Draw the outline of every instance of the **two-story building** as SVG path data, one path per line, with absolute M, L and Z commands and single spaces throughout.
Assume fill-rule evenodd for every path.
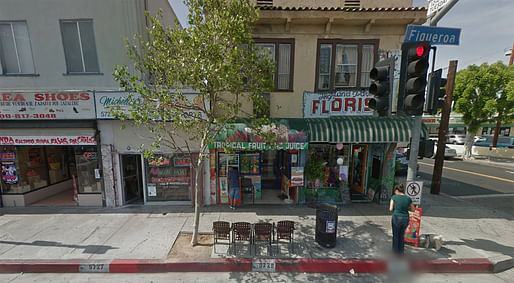
M 176 17 L 167 0 L 134 0 L 112 1 L 90 0 L 33 1 L 29 0 L 8 0 L 0 2 L 0 161 L 2 170 L 1 189 L 3 206 L 54 205 L 109 206 L 120 205 L 140 194 L 134 186 L 143 171 L 138 171 L 144 164 L 136 152 L 137 139 L 132 143 L 126 141 L 128 134 L 119 132 L 119 122 L 101 119 L 109 118 L 102 114 L 102 103 L 113 103 L 120 88 L 112 74 L 115 65 L 130 65 L 131 61 L 126 54 L 124 38 L 132 38 L 134 34 L 145 35 L 147 23 L 145 10 L 154 15 L 162 8 L 165 24 L 174 25 Z
M 276 203 L 307 202 L 313 199 L 334 199 L 338 202 L 340 181 L 350 187 L 353 200 L 389 199 L 394 182 L 394 151 L 396 143 L 409 143 L 412 122 L 409 117 L 376 117 L 367 104 L 372 97 L 367 90 L 370 84 L 370 71 L 379 60 L 394 56 L 398 67 L 401 45 L 408 24 L 424 24 L 427 11 L 425 7 L 412 7 L 412 0 L 377 1 L 373 0 L 349 1 L 338 0 L 320 1 L 267 0 L 256 2 L 259 9 L 259 19 L 255 26 L 254 37 L 257 44 L 268 51 L 275 60 L 277 68 L 274 78 L 275 90 L 265 95 L 271 105 L 269 115 L 283 123 L 284 140 L 290 144 L 277 148 L 258 147 L 258 141 L 252 140 L 251 133 L 242 126 L 228 140 L 239 143 L 229 145 L 219 143 L 211 149 L 210 185 L 205 192 L 211 203 L 227 204 L 227 167 L 239 167 L 240 174 L 249 179 L 248 185 L 253 184 L 255 192 L 250 189 L 246 202 Z M 224 146 L 237 149 L 236 153 L 227 156 L 223 151 Z M 399 75 L 397 70 L 395 74 L 395 90 Z

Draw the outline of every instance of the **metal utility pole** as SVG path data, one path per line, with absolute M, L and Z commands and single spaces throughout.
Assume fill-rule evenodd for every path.
M 422 116 L 415 116 L 413 121 L 412 136 L 410 147 L 410 152 L 407 177 L 407 182 L 414 180 L 416 175 L 417 161 L 422 122 L 421 121 Z M 437 26 L 438 21 L 459 1 L 457 0 L 447 0 L 442 8 L 436 12 L 436 14 L 429 18 L 427 20 L 426 24 L 430 26 Z M 438 148 L 439 151 L 439 145 Z
M 501 121 L 503 113 L 499 111 L 498 116 L 498 117 L 495 128 L 494 133 L 492 145 L 492 147 L 496 147 L 498 139 L 501 126 Z M 510 55 L 509 62 L 508 66 L 511 66 L 513 64 L 514 58 L 514 42 L 513 44 Z
M 446 137 L 448 130 L 452 99 L 457 66 L 457 60 L 453 60 L 449 62 L 449 67 L 447 79 L 446 92 L 446 97 L 442 112 L 439 130 L 438 142 L 436 155 L 433 173 L 432 177 L 431 190 L 431 194 L 439 194 L 444 160 L 444 156 L 446 141 Z

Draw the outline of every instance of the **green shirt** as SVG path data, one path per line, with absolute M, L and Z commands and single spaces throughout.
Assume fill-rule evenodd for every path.
M 394 201 L 393 212 L 392 216 L 409 216 L 408 210 L 410 205 L 412 202 L 411 198 L 405 195 L 394 195 L 393 194 L 392 199 Z

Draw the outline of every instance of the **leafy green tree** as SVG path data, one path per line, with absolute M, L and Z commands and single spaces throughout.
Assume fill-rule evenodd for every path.
M 115 78 L 127 92 L 139 94 L 131 97 L 130 115 L 116 111 L 121 120 L 126 119 L 138 126 L 147 128 L 154 135 L 154 142 L 145 148 L 145 156 L 149 157 L 157 150 L 163 151 L 168 149 L 190 155 L 192 166 L 196 171 L 194 228 L 192 246 L 197 244 L 200 215 L 200 202 L 202 190 L 199 186 L 202 173 L 202 161 L 208 157 L 208 145 L 212 143 L 219 132 L 228 127 L 237 119 L 247 118 L 251 126 L 255 128 L 270 121 L 265 117 L 255 117 L 254 113 L 262 113 L 262 109 L 269 109 L 261 94 L 272 90 L 273 86 L 272 78 L 275 68 L 274 62 L 254 45 L 252 38 L 253 23 L 258 19 L 258 12 L 254 7 L 250 0 L 185 0 L 186 4 L 189 8 L 188 27 L 182 28 L 177 24 L 172 27 L 165 27 L 160 22 L 159 17 L 151 17 L 146 36 L 136 35 L 134 42 L 127 45 L 127 52 L 134 64 L 134 71 L 127 66 L 117 66 L 114 73 Z M 198 94 L 194 100 L 188 99 L 185 88 Z
M 512 101 L 508 102 L 511 96 L 510 92 L 506 90 L 507 85 L 513 80 L 511 68 L 506 66 L 501 62 L 498 62 L 490 65 L 486 63 L 479 66 L 472 65 L 465 69 L 458 72 L 455 80 L 454 97 L 455 104 L 454 109 L 457 113 L 463 114 L 463 120 L 467 127 L 467 134 L 464 158 L 467 159 L 471 158 L 471 153 L 472 139 L 483 123 L 487 122 L 496 121 L 505 122 L 512 118 Z

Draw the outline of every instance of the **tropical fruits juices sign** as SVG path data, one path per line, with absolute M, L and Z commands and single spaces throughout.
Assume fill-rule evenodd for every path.
M 54 91 L 50 92 L 8 92 L 0 93 L 0 120 L 44 120 L 67 119 L 95 119 L 95 110 L 93 93 L 85 91 Z

